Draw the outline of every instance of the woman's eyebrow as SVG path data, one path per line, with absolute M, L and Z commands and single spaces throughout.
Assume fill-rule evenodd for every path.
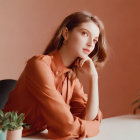
M 92 34 L 88 29 L 84 28 L 80 28 L 81 30 L 85 30 L 92 35 Z M 98 37 L 94 37 L 97 39 L 98 39 Z

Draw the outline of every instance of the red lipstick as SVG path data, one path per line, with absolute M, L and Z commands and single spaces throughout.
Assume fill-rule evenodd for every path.
M 90 53 L 90 50 L 88 49 L 83 49 L 86 53 Z

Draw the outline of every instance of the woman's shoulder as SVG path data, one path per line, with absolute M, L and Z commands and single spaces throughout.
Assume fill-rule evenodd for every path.
M 31 57 L 26 61 L 28 63 L 26 64 L 33 63 L 44 63 L 44 62 L 49 65 L 50 65 L 52 60 L 52 56 L 50 55 L 36 54 L 38 55 L 35 55 Z

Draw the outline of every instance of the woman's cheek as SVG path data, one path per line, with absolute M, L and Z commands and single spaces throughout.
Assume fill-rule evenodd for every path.
M 71 37 L 70 43 L 70 47 L 71 45 L 73 49 L 78 49 L 80 47 L 81 43 L 82 42 L 78 39 L 80 38 L 74 37 L 72 39 Z

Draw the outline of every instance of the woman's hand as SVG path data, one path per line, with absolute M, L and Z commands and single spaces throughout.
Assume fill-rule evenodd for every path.
M 95 77 L 98 78 L 98 74 L 94 64 L 92 60 L 92 59 L 87 56 L 88 57 L 80 58 L 79 59 L 79 69 L 78 70 L 83 73 L 87 76 L 93 76 L 95 79 Z

